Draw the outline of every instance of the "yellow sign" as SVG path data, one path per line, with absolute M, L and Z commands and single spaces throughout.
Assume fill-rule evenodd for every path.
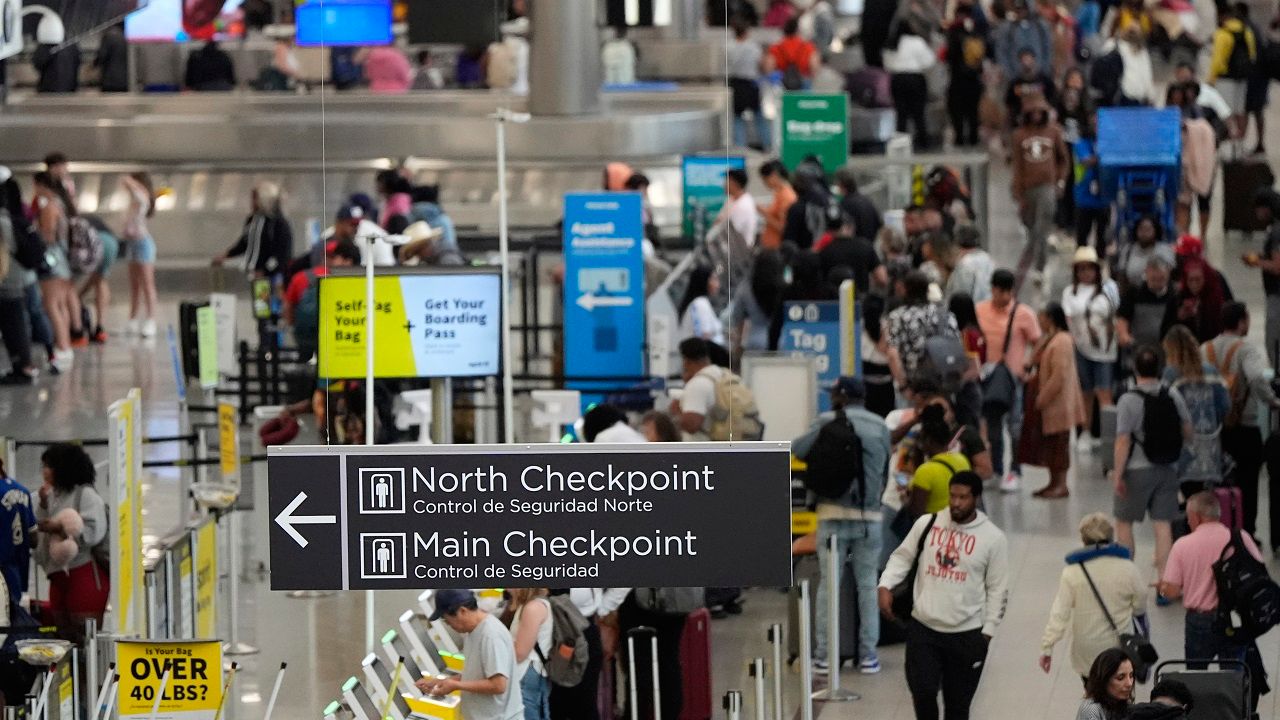
M 194 531 L 189 534 L 188 542 L 177 544 L 177 578 L 175 594 L 178 600 L 178 611 L 179 623 L 176 628 L 176 637 L 183 639 L 197 638 L 195 618 L 194 599 L 196 591 L 192 555 L 196 532 Z
M 159 720 L 212 720 L 218 709 L 222 687 L 222 650 L 220 641 L 170 641 L 162 642 L 121 640 L 116 643 L 116 665 L 119 676 L 117 703 L 120 717 L 153 717 Z M 157 715 L 151 715 L 163 681 L 165 686 Z M 168 672 L 168 681 L 162 680 Z
M 74 678 L 70 664 L 58 665 L 57 676 L 58 720 L 75 720 L 74 687 Z
M 218 573 L 218 549 L 216 523 L 209 521 L 195 532 L 195 633 L 197 637 L 208 638 L 216 635 L 216 604 Z
M 113 404 L 109 411 L 110 431 L 109 435 L 111 500 L 114 504 L 111 544 L 111 591 L 116 631 L 124 635 L 143 632 L 142 612 L 144 589 L 141 507 L 141 439 L 139 429 L 141 410 L 141 392 L 136 388 L 130 391 L 126 398 Z
M 375 377 L 384 378 L 429 377 L 473 377 L 495 375 L 499 372 L 501 276 L 488 271 L 468 271 L 459 273 L 379 275 L 374 280 Z M 321 280 L 319 304 L 319 375 L 324 378 L 361 378 L 366 376 L 367 335 L 365 331 L 367 279 L 362 276 L 327 276 Z
M 223 403 L 218 404 L 219 445 L 222 482 L 239 488 L 240 480 L 239 427 L 237 408 L 230 403 Z

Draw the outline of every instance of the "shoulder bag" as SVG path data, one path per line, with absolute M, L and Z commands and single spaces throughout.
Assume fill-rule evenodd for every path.
M 894 616 L 899 623 L 905 623 L 912 613 L 914 602 L 914 585 L 918 572 L 921 557 L 928 537 L 939 514 L 934 513 L 930 518 L 921 535 L 917 544 L 917 552 L 910 571 L 903 581 L 890 590 L 893 597 L 892 608 Z
M 1158 653 L 1148 638 L 1138 633 L 1121 633 L 1115 623 L 1087 569 L 1084 562 L 1078 563 L 1093 594 L 1109 625 L 1118 637 L 1118 646 L 1131 660 L 1134 670 L 1134 676 L 1140 683 L 1145 683 L 1149 677 L 1151 668 L 1159 659 Z
M 994 363 L 981 380 L 983 398 L 982 407 L 985 415 L 1006 414 L 1013 406 L 1016 394 L 1016 380 L 1008 364 L 1008 354 L 1011 342 L 1014 321 L 1019 305 L 1015 300 L 1008 322 L 1000 362 Z

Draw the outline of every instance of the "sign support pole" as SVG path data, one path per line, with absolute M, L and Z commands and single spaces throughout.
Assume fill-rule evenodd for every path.
M 843 560 L 837 553 L 839 545 L 837 535 L 831 534 L 829 545 L 827 576 L 828 646 L 829 684 L 827 689 L 814 694 L 814 699 L 832 702 L 847 702 L 861 699 L 860 695 L 842 689 L 840 685 L 841 652 L 840 643 L 840 595 L 838 591 Z
M 781 623 L 775 623 L 769 627 L 768 639 L 772 647 L 773 659 L 771 671 L 773 686 L 773 720 L 782 720 L 783 714 L 782 660 L 783 656 L 782 644 L 783 640 Z
M 366 239 L 367 255 L 365 259 L 366 273 L 365 326 L 366 348 L 366 368 L 364 437 L 366 445 L 374 446 L 375 426 L 375 396 L 374 389 L 375 367 L 375 280 L 374 245 L 377 240 L 373 236 Z M 371 652 L 375 647 L 375 598 L 373 590 L 365 590 L 365 629 L 366 651 Z
M 241 513 L 233 509 L 227 514 L 230 539 L 229 548 L 229 556 L 230 574 L 228 582 L 230 601 L 228 606 L 229 618 L 229 640 L 223 652 L 228 656 L 251 655 L 260 652 L 257 647 L 240 641 L 239 617 L 240 575 L 242 571 L 241 548 L 242 535 L 240 525 L 240 517 Z
M 812 663 L 809 659 L 812 655 L 812 650 L 810 606 L 810 584 L 807 579 L 800 582 L 799 635 L 799 656 L 801 668 L 800 716 L 801 720 L 814 720 Z
M 491 116 L 496 122 L 497 165 L 499 204 L 499 240 L 502 275 L 501 300 L 501 321 L 502 335 L 501 339 L 503 376 L 503 427 L 504 443 L 514 443 L 514 403 L 512 353 L 510 341 L 510 263 L 508 207 L 506 172 L 506 122 L 528 122 L 528 113 L 513 113 L 509 108 L 500 108 Z

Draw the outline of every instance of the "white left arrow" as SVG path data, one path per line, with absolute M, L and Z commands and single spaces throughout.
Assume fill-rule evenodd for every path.
M 577 299 L 576 304 L 588 311 L 592 311 L 596 307 L 630 307 L 633 303 L 633 298 L 629 296 L 596 296 L 589 293 L 585 293 Z
M 307 547 L 309 543 L 294 527 L 294 525 L 313 524 L 336 524 L 336 519 L 334 515 L 295 515 L 291 514 L 308 498 L 305 492 L 299 492 L 293 501 L 275 518 L 275 522 L 298 543 L 301 548 Z

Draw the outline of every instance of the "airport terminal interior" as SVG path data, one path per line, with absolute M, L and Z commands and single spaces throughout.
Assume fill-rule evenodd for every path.
M 1171 335 L 1224 351 L 1241 304 L 1250 317 L 1244 344 L 1206 363 L 1222 389 L 1206 432 L 1178 400 L 1183 456 L 1221 463 L 1196 480 L 1235 529 L 1241 502 L 1268 572 L 1278 573 L 1280 426 L 1266 400 L 1280 343 L 1280 200 L 1269 168 L 1280 162 L 1280 115 L 1267 105 L 1267 86 L 1280 76 L 1280 9 L 1273 0 L 955 0 L 0 0 L 0 241 L 0 327 L 8 372 L 0 380 L 0 458 L 11 481 L 73 513 L 25 520 L 15 493 L 1 496 L 0 576 L 13 598 L 0 623 L 0 704 L 4 719 L 98 720 L 112 715 L 188 720 L 653 718 L 649 670 L 630 694 L 625 631 L 608 660 L 586 666 L 597 689 L 575 706 L 531 659 L 532 677 L 503 676 L 526 700 L 504 709 L 417 687 L 412 673 L 487 682 L 491 650 L 469 656 L 452 618 L 472 613 L 449 590 L 470 590 L 495 615 L 529 598 L 516 578 L 485 583 L 367 545 L 363 536 L 403 527 L 439 560 L 442 535 L 629 533 L 681 557 L 601 559 L 594 568 L 623 590 L 615 601 L 677 633 L 652 664 L 682 689 L 662 688 L 661 716 L 688 719 L 1125 718 L 1162 677 L 1186 679 L 1198 702 L 1166 718 L 1280 718 L 1275 692 L 1242 699 L 1280 673 L 1278 632 L 1261 632 L 1248 674 L 1227 663 L 1199 671 L 1172 663 L 1102 703 L 1071 653 L 1086 618 L 1109 637 L 1087 584 L 1075 587 L 1074 621 L 1044 667 L 1042 638 L 1087 515 L 1131 513 L 1143 470 L 1128 470 L 1129 501 L 1115 499 L 1112 446 L 1171 423 L 1125 393 L 1142 361 L 1132 303 L 1163 303 L 1152 343 Z M 858 655 L 859 582 L 879 583 L 854 550 L 838 595 L 842 663 L 803 656 L 831 613 L 799 607 L 821 577 L 814 530 L 834 521 L 903 541 L 893 517 L 925 502 L 950 527 L 959 492 L 1005 534 L 1000 556 L 988 563 L 922 555 L 914 612 L 969 613 L 991 638 L 970 707 L 964 707 L 965 649 L 943 649 L 908 681 L 907 656 L 940 621 L 914 621 L 906 644 L 883 618 L 876 656 Z M 956 409 L 921 418 L 949 432 L 933 457 L 965 455 L 981 488 L 935 479 L 933 492 L 898 461 L 933 441 L 895 435 L 887 457 L 858 420 L 859 466 L 903 506 L 844 507 L 818 492 L 789 444 L 817 423 L 821 448 L 832 398 L 896 411 L 874 437 L 899 428 L 909 383 Z M 1133 527 L 1135 585 L 1147 624 L 1161 661 L 1185 660 L 1186 599 L 1169 598 L 1154 558 L 1163 521 L 1173 519 L 1185 592 L 1220 598 L 1208 559 L 1188 570 L 1184 543 L 1208 523 L 1169 461 Z M 1006 274 L 1029 333 L 1073 342 L 1020 343 L 1046 379 L 1052 353 L 1066 404 L 1035 408 L 1016 437 L 986 419 L 987 361 L 1016 321 L 981 322 Z M 688 461 L 719 474 L 682 476 L 680 493 L 612 486 L 541 494 L 475 477 L 455 496 L 441 468 L 585 467 L 593 440 L 607 462 L 661 470 Z M 405 462 L 420 509 L 411 527 L 379 514 L 378 471 Z M 595 496 L 607 505 L 593 512 L 549 506 L 514 525 L 484 501 Z M 706 383 L 706 413 L 689 412 L 700 361 L 734 368 L 739 384 Z M 636 610 L 674 585 L 702 585 L 687 611 Z M 107 533 L 91 543 L 81 489 L 92 474 Z M 923 575 L 987 573 L 963 601 Z M 963 372 L 923 358 L 959 329 Z M 898 309 L 941 308 L 941 324 L 889 328 Z M 1280 588 L 1263 582 L 1252 613 L 1280 623 Z M 153 660 L 195 654 L 223 667 L 211 683 L 187 666 Z M 1240 422 L 1260 439 L 1227 461 Z M 1134 662 L 1127 657 L 1100 680 L 1104 696 Z M 932 676 L 938 710 L 921 713 L 921 688 Z M 953 634 L 969 653 L 981 639 L 972 623 Z M 1162 272 L 1171 299 L 1141 300 Z M 549 573 L 552 592 L 592 582 Z M 649 635 L 639 634 L 637 667 L 650 665 Z M 679 537 L 696 526 L 705 559 Z M 617 640 L 613 615 L 588 622 Z

